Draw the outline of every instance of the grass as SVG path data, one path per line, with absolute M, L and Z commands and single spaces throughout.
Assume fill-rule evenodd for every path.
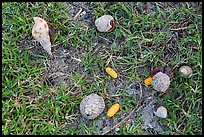
M 2 5 L 2 40 L 2 134 L 6 135 L 13 134 L 98 134 L 99 130 L 95 121 L 106 115 L 103 112 L 100 117 L 90 122 L 88 126 L 79 120 L 80 118 L 79 105 L 82 98 L 91 93 L 97 93 L 103 97 L 110 96 L 106 101 L 106 106 L 110 106 L 116 102 L 120 102 L 121 106 L 120 110 L 115 116 L 118 120 L 122 120 L 126 114 L 130 112 L 138 102 L 133 96 L 129 95 L 126 91 L 129 83 L 142 83 L 152 69 L 158 66 L 168 66 L 172 68 L 175 73 L 175 80 L 171 82 L 172 93 L 164 95 L 159 101 L 168 109 L 168 118 L 161 120 L 165 127 L 165 132 L 160 134 L 170 134 L 191 135 L 202 134 L 202 72 L 201 54 L 202 46 L 202 18 L 199 9 L 189 5 L 189 3 L 181 3 L 165 8 L 162 3 L 156 3 L 153 11 L 149 12 L 146 8 L 136 10 L 135 7 L 144 7 L 145 3 L 122 3 L 118 2 L 100 3 L 91 3 L 92 8 L 91 15 L 92 17 L 89 26 L 85 25 L 83 21 L 73 22 L 68 13 L 72 11 L 70 10 L 65 3 L 15 3 L 4 2 Z M 42 77 L 48 68 L 43 64 L 51 60 L 43 49 L 40 57 L 25 49 L 27 45 L 19 45 L 19 41 L 25 39 L 32 41 L 31 31 L 33 26 L 33 17 L 38 16 L 48 19 L 50 28 L 54 28 L 56 32 L 53 39 L 53 44 L 66 49 L 68 44 L 77 51 L 80 51 L 79 56 L 83 65 L 83 70 L 82 74 L 76 71 L 70 73 L 71 86 L 63 83 L 57 88 L 51 85 L 45 84 L 45 79 Z M 113 16 L 116 21 L 116 27 L 112 33 L 99 33 L 94 25 L 94 20 L 104 14 L 109 14 Z M 119 126 L 120 131 L 114 134 L 143 134 L 142 123 L 139 117 L 134 117 L 135 123 L 132 125 L 123 123 Z M 181 64 L 187 64 L 191 66 L 193 70 L 193 76 L 189 79 L 178 76 L 178 66 Z M 114 80 L 105 74 L 104 70 L 106 66 L 112 66 L 118 73 L 120 78 Z M 111 82 L 113 87 L 119 87 L 114 94 L 109 92 Z M 101 46 L 98 52 L 94 50 L 99 46 Z M 103 41 L 101 45 L 99 43 L 100 39 Z M 170 30 L 179 28 L 181 30 Z M 150 3 L 147 7 L 152 7 Z M 151 86 L 147 88 L 151 91 Z M 110 119 L 112 124 L 114 119 Z M 75 122 L 76 126 L 69 126 L 74 124 Z M 182 26 L 185 22 L 187 25 Z M 123 86 L 120 87 L 121 82 Z

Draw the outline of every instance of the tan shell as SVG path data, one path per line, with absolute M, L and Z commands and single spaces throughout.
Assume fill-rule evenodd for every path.
M 170 79 L 168 75 L 164 73 L 160 72 L 159 72 L 153 76 L 152 83 L 151 84 L 154 89 L 160 92 L 165 92 L 169 87 L 170 83 Z
M 49 29 L 47 23 L 44 19 L 37 17 L 35 17 L 33 18 L 35 23 L 32 29 L 32 34 L 35 39 L 39 42 L 40 42 L 44 49 L 51 55 L 52 55 L 51 50 L 51 45 L 49 33 Z
M 80 106 L 80 111 L 83 116 L 88 119 L 93 119 L 95 118 L 102 113 L 105 107 L 105 103 L 103 99 L 103 98 L 96 94 L 93 93 L 87 96 L 81 101 Z
M 159 106 L 156 112 L 154 112 L 155 115 L 161 118 L 166 118 L 167 116 L 167 110 L 164 106 L 160 106 L 160 108 Z
M 186 66 L 182 66 L 179 68 L 179 72 L 183 74 L 183 75 L 188 77 L 189 79 L 192 75 L 192 71 L 191 67 L 184 65 Z
M 95 20 L 95 24 L 97 28 L 98 31 L 103 32 L 107 32 L 113 27 L 115 27 L 111 25 L 111 20 L 114 21 L 114 18 L 112 16 L 108 15 L 104 15 L 99 18 Z

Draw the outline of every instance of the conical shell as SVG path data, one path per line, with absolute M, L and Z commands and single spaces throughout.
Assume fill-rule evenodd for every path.
M 167 109 L 165 107 L 162 106 L 158 107 L 158 108 L 156 112 L 154 112 L 155 115 L 161 118 L 166 118 L 167 116 Z
M 115 24 L 114 23 L 114 18 L 112 16 L 108 15 L 104 15 L 99 18 L 95 20 L 95 24 L 96 26 L 98 31 L 103 32 L 107 32 L 113 29 L 114 25 L 112 26 L 112 23 Z M 112 22 L 111 24 L 111 20 Z
M 185 76 L 186 76 L 190 78 L 192 75 L 192 71 L 191 67 L 184 65 L 186 66 L 182 66 L 179 68 L 179 72 L 183 74 Z
M 52 55 L 51 50 L 51 45 L 49 33 L 49 29 L 46 21 L 43 19 L 39 17 L 35 17 L 33 18 L 35 23 L 32 29 L 32 34 L 35 39 L 39 42 L 40 42 L 44 49 L 51 55 Z

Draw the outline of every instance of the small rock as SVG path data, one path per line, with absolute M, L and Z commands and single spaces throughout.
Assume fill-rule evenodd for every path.
M 117 127 L 115 130 L 117 132 L 121 129 Z
M 161 118 L 166 118 L 167 116 L 167 109 L 165 107 L 161 106 L 156 110 L 158 111 L 154 112 L 155 115 Z

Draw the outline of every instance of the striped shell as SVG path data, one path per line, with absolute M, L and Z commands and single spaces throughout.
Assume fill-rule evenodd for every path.
M 115 26 L 114 19 L 112 16 L 108 15 L 104 15 L 95 20 L 95 26 L 96 26 L 98 31 L 101 32 L 109 32 L 113 30 Z
M 46 21 L 43 19 L 39 17 L 35 17 L 33 18 L 35 23 L 32 29 L 32 34 L 35 39 L 39 42 L 40 42 L 44 49 L 51 55 L 52 55 L 51 50 L 51 45 L 49 33 L 49 29 Z
M 103 98 L 96 94 L 93 93 L 87 96 L 81 101 L 80 106 L 80 111 L 83 116 L 88 119 L 93 119 L 95 118 L 102 113 L 105 107 L 105 103 L 103 99 Z

